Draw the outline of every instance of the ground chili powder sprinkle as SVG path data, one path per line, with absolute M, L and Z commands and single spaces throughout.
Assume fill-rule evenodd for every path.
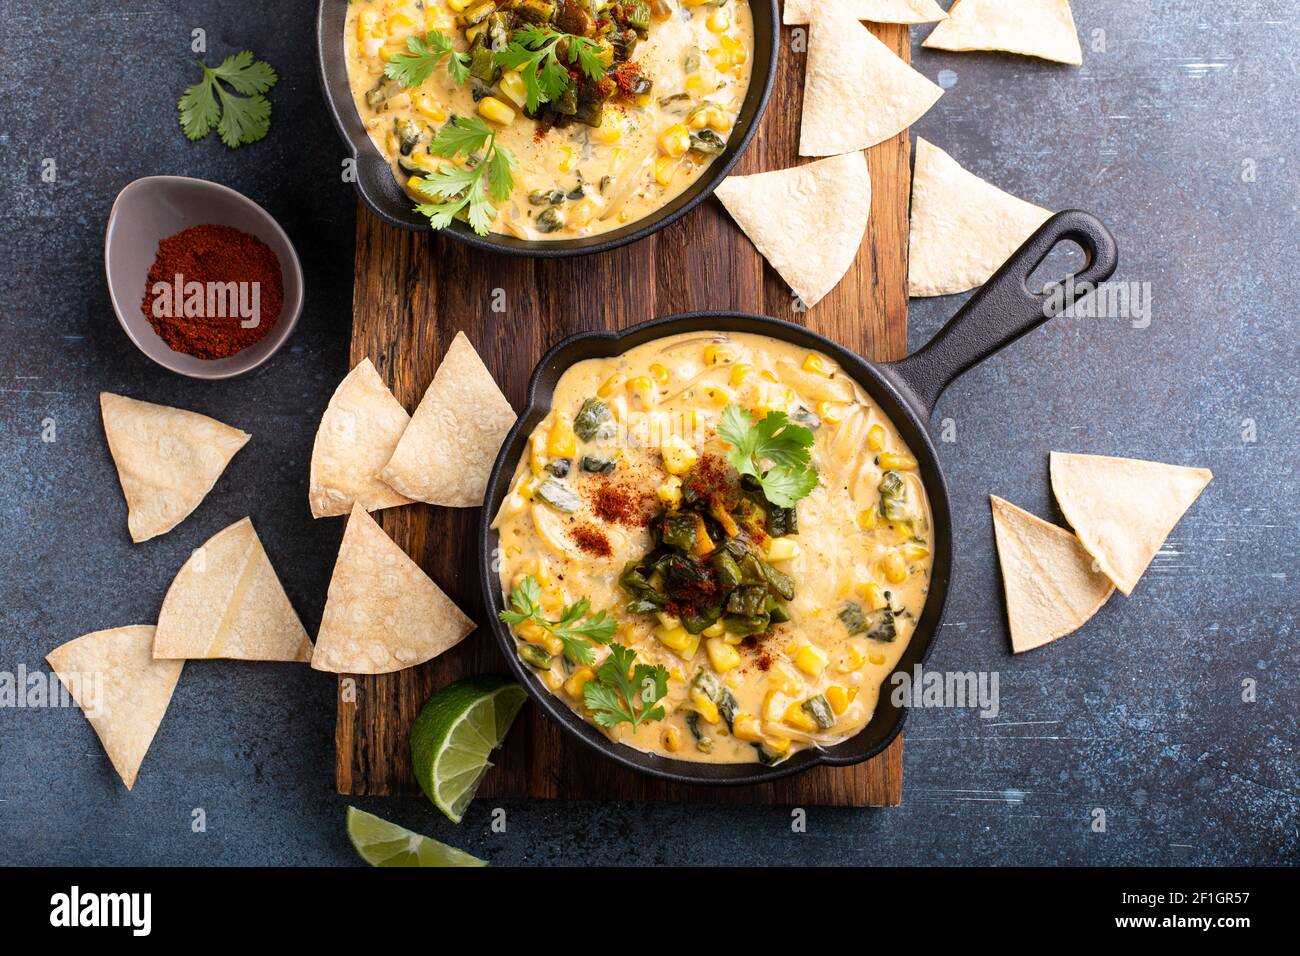
M 630 526 L 645 526 L 649 522 L 651 515 L 650 505 L 653 500 L 653 495 L 644 491 L 616 481 L 601 480 L 589 497 L 594 515 L 606 523 Z
M 206 359 L 226 358 L 260 341 L 272 330 L 283 308 L 283 280 L 280 264 L 274 252 L 260 239 L 229 226 L 208 224 L 191 227 L 160 241 L 156 257 L 147 277 L 142 309 L 153 328 L 171 349 Z M 186 314 L 187 309 L 176 310 L 173 291 L 179 275 L 181 284 L 258 284 L 258 325 L 246 329 L 237 310 L 227 310 L 225 316 L 209 314 L 206 306 L 200 315 Z M 155 308 L 155 299 L 168 297 Z M 205 306 L 213 300 L 205 294 Z
M 574 540 L 583 551 L 598 556 L 607 557 L 612 554 L 612 548 L 605 534 L 593 526 L 584 524 L 574 529 L 571 533 Z

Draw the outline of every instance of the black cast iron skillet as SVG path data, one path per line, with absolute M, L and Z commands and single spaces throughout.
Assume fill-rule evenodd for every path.
M 900 731 L 907 711 L 891 702 L 887 677 L 873 718 L 857 735 L 827 750 L 806 750 L 771 768 L 756 764 L 713 764 L 673 760 L 613 743 L 552 694 L 518 658 L 515 640 L 496 614 L 504 607 L 499 574 L 492 569 L 499 536 L 489 527 L 507 492 L 530 434 L 547 413 L 559 376 L 577 361 L 617 355 L 645 342 L 687 332 L 751 332 L 769 336 L 830 355 L 879 404 L 915 455 L 932 510 L 934 530 L 932 579 L 925 607 L 909 644 L 893 673 L 908 672 L 927 657 L 938 629 L 952 574 L 953 549 L 949 495 L 926 424 L 941 393 L 960 374 L 1072 305 L 1091 285 L 1106 280 L 1116 269 L 1118 253 L 1114 239 L 1102 223 L 1089 214 L 1076 210 L 1059 213 L 1046 222 L 922 349 L 899 362 L 877 365 L 805 328 L 773 318 L 729 312 L 687 314 L 652 320 L 619 333 L 599 332 L 574 335 L 553 348 L 538 365 L 530 381 L 527 406 L 502 447 L 491 475 L 480 526 L 480 574 L 490 623 L 511 668 L 537 704 L 572 735 L 622 765 L 670 781 L 691 784 L 750 784 L 770 781 L 820 764 L 847 765 L 863 761 L 882 751 Z M 1085 266 L 1075 275 L 1074 296 L 1061 303 L 1028 288 L 1027 279 L 1061 241 L 1074 241 L 1085 251 Z
M 543 258 L 568 257 L 602 252 L 643 239 L 675 221 L 707 198 L 735 165 L 755 133 L 773 85 L 777 63 L 776 46 L 779 28 L 776 0 L 749 0 L 754 30 L 751 82 L 725 150 L 686 191 L 648 216 L 616 230 L 585 238 L 549 241 L 529 241 L 494 233 L 481 237 L 460 220 L 442 231 L 475 248 L 515 255 Z M 317 49 L 320 80 L 327 105 L 337 129 L 355 157 L 357 192 L 369 208 L 385 222 L 404 229 L 429 230 L 428 220 L 413 210 L 413 201 L 397 183 L 390 165 L 373 144 L 357 112 L 348 81 L 344 42 L 344 29 L 348 6 L 347 0 L 320 0 L 317 22 Z

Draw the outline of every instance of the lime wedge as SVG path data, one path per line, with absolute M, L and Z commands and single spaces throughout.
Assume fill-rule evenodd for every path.
M 488 759 L 491 751 L 500 745 L 526 698 L 524 690 L 505 675 L 486 675 L 459 681 L 447 686 L 429 698 L 412 726 L 410 740 L 415 776 L 426 795 L 453 822 L 460 822 L 484 775 L 491 765 Z
M 349 805 L 346 816 L 346 827 L 350 840 L 360 856 L 373 867 L 485 867 L 486 861 L 370 814 Z

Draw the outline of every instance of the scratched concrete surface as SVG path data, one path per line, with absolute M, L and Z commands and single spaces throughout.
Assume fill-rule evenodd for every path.
M 809 810 L 807 833 L 793 833 L 788 809 L 507 803 L 507 832 L 492 834 L 485 804 L 454 828 L 421 799 L 359 800 L 361 806 L 505 864 L 924 863 L 1220 864 L 1300 862 L 1297 732 L 1297 335 L 1292 303 L 1300 176 L 1295 105 L 1300 85 L 1300 34 L 1290 0 L 1080 0 L 1074 8 L 1086 53 L 1082 70 L 1011 56 L 922 52 L 925 27 L 914 30 L 916 66 L 948 91 L 916 129 L 980 175 L 1046 207 L 1083 206 L 1110 223 L 1123 249 L 1119 280 L 1150 284 L 1150 317 L 1057 320 L 969 374 L 945 395 L 934 422 L 956 440 L 940 445 L 953 491 L 958 576 L 932 666 L 999 674 L 1000 715 L 986 720 L 969 710 L 914 710 L 907 725 L 904 806 L 890 811 Z M 39 669 L 48 650 L 90 629 L 152 620 L 170 577 L 192 548 L 234 519 L 250 513 L 308 630 L 317 627 L 341 524 L 309 520 L 304 486 L 315 422 L 346 365 L 355 200 L 337 174 L 344 153 L 325 115 L 312 56 L 312 3 L 117 4 L 55 1 L 0 10 L 0 154 L 3 158 L 3 315 L 7 345 L 0 357 L 0 459 L 2 524 L 0 670 Z M 188 666 L 133 793 L 122 788 L 83 716 L 73 709 L 0 709 L 0 863 L 354 863 L 332 782 L 333 680 L 302 667 L 212 662 Z M 104 290 L 100 237 L 114 194 L 135 177 L 161 172 L 201 176 L 232 184 L 268 207 L 295 238 L 309 281 L 306 311 L 290 347 L 257 375 L 220 385 L 181 380 L 150 365 L 119 331 Z M 1025 657 L 1009 655 L 986 500 L 991 491 L 1050 518 L 1049 449 L 1129 455 L 1211 467 L 1216 479 L 1180 524 L 1131 599 L 1116 596 L 1079 634 Z M 203 411 L 254 433 L 198 512 L 167 536 L 132 547 L 96 404 L 101 388 Z M 187 40 L 199 26 L 217 55 L 251 46 L 280 70 L 270 138 L 236 153 L 179 135 L 173 102 L 192 76 Z M 958 297 L 913 302 L 913 346 L 921 344 L 961 302 Z M 72 88 L 49 72 L 52 38 L 76 54 L 80 81 Z M 42 159 L 57 161 L 57 181 L 41 181 Z M 196 807 L 206 813 L 206 832 L 191 830 Z

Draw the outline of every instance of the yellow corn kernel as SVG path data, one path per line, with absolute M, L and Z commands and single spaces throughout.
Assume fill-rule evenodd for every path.
M 903 545 L 900 550 L 904 558 L 909 562 L 922 560 L 930 554 L 929 548 L 911 541 Z
M 855 698 L 857 694 L 857 688 L 846 688 L 840 685 L 829 685 L 825 692 L 825 696 L 834 714 L 838 716 L 843 714 L 849 705 Z
M 564 146 L 560 148 L 559 152 L 562 157 L 558 165 L 561 172 L 567 173 L 572 171 L 574 167 L 575 155 L 573 147 Z
M 724 7 L 720 7 L 713 12 L 708 18 L 706 22 L 706 27 L 710 32 L 717 33 L 723 33 L 731 27 L 732 21 L 730 11 Z
M 779 691 L 775 689 L 768 689 L 765 694 L 761 710 L 762 719 L 767 722 L 779 722 L 784 709 L 783 704 L 784 699 Z
M 669 381 L 671 376 L 668 370 L 662 364 L 655 363 L 650 366 L 648 370 L 652 378 L 660 385 L 666 385 Z
M 902 554 L 897 551 L 891 551 L 881 559 L 881 568 L 888 582 L 895 584 L 899 584 L 905 581 L 908 576 L 907 566 Z
M 657 394 L 655 384 L 651 378 L 643 375 L 627 380 L 627 389 L 646 406 L 654 405 Z
M 654 170 L 656 182 L 663 186 L 671 185 L 680 161 L 669 156 L 660 156 L 655 161 Z
M 693 8 L 703 6 L 708 3 L 713 2 L 713 0 L 682 0 L 682 5 L 689 8 Z
M 383 39 L 384 31 L 380 24 L 377 12 L 372 10 L 367 10 L 360 14 L 357 21 L 357 36 L 358 42 L 363 43 L 368 39 Z
M 912 456 L 899 453 L 884 452 L 879 455 L 879 464 L 881 468 L 892 470 L 916 470 L 917 462 Z
M 622 141 L 625 129 L 625 122 L 621 114 L 616 111 L 606 111 L 602 124 L 592 132 L 591 136 L 599 142 L 610 144 L 615 144 Z
M 688 127 L 683 123 L 675 123 L 660 131 L 657 139 L 660 150 L 666 155 L 672 157 L 680 157 L 690 150 L 690 137 Z
M 888 606 L 888 601 L 884 596 L 882 588 L 876 582 L 867 582 L 859 587 L 858 591 L 868 606 L 869 610 L 876 611 L 881 610 Z
M 516 633 L 524 640 L 531 643 L 537 643 L 542 635 L 546 633 L 542 627 L 532 620 L 525 620 L 518 623 L 515 628 Z
M 414 105 L 417 111 L 434 122 L 439 123 L 446 121 L 447 117 L 446 111 L 438 101 L 427 95 L 421 95 L 414 100 Z
M 756 743 L 762 741 L 762 736 L 757 718 L 750 714 L 738 714 L 735 718 L 733 725 L 733 735 L 740 740 Z
M 546 451 L 546 437 L 541 432 L 537 432 L 529 440 L 530 467 L 534 477 L 540 477 L 544 472 L 544 467 L 547 462 Z
M 584 686 L 595 677 L 593 668 L 585 666 L 575 671 L 563 685 L 566 693 L 577 699 L 582 699 Z
M 420 191 L 419 186 L 424 182 L 424 177 L 420 176 L 409 176 L 403 184 L 403 187 L 407 194 L 419 202 L 429 202 L 430 198 Z
M 712 637 L 705 642 L 706 650 L 711 666 L 717 673 L 722 674 L 740 665 L 740 656 L 736 649 L 718 637 Z
M 818 415 L 825 422 L 832 424 L 837 424 L 842 422 L 847 408 L 844 404 L 826 401 L 823 401 L 818 404 Z
M 847 644 L 844 654 L 836 665 L 836 669 L 839 673 L 848 674 L 860 669 L 868 660 L 861 641 L 852 641 Z
M 453 11 L 459 13 L 466 9 L 474 0 L 446 0 L 447 6 Z
M 876 507 L 872 507 L 861 511 L 857 517 L 857 525 L 864 530 L 871 530 L 875 528 L 877 524 L 878 515 Z
M 791 745 L 791 739 L 784 736 L 769 734 L 764 737 L 761 743 L 764 749 L 770 756 L 777 757 L 785 756 L 789 753 Z
M 701 632 L 703 637 L 708 638 L 717 638 L 722 637 L 726 634 L 725 626 L 722 621 L 718 621 L 706 628 Z
M 415 24 L 410 17 L 400 13 L 396 13 L 389 17 L 386 22 L 385 29 L 388 37 L 404 37 L 414 32 Z
M 769 540 L 766 552 L 768 560 L 774 562 L 790 560 L 800 555 L 800 549 L 797 543 L 787 538 L 774 538 Z
M 525 105 L 527 100 L 526 85 L 520 73 L 513 70 L 508 70 L 503 73 L 499 83 L 502 93 L 522 109 Z
M 748 60 L 748 52 L 744 44 L 738 40 L 728 35 L 721 35 L 719 39 L 720 46 L 727 51 L 730 56 L 733 67 L 743 66 Z
M 711 365 L 728 364 L 735 361 L 736 355 L 736 350 L 730 346 L 718 344 L 710 344 L 704 348 L 703 354 L 705 365 Z
M 654 636 L 662 643 L 686 660 L 690 660 L 695 654 L 698 649 L 700 641 L 699 635 L 692 635 L 683 627 L 679 626 L 668 628 L 661 626 L 654 629 Z
M 661 743 L 664 749 L 669 752 L 675 752 L 680 749 L 681 741 L 681 733 L 677 727 L 671 725 L 664 728 L 661 734 Z
M 559 691 L 563 685 L 563 679 L 560 675 L 548 670 L 542 676 L 543 681 L 551 691 Z
M 674 435 L 668 438 L 660 447 L 660 451 L 663 461 L 665 470 L 671 475 L 683 475 L 695 464 L 699 456 L 684 440 Z
M 877 452 L 881 451 L 885 447 L 886 435 L 885 429 L 880 424 L 873 424 L 869 429 L 867 435 L 867 446 L 870 451 Z
M 824 376 L 830 376 L 831 370 L 824 358 L 816 353 L 808 353 L 805 358 L 802 364 L 803 370 L 816 374 Z
M 576 454 L 577 446 L 577 439 L 572 425 L 567 416 L 558 416 L 556 421 L 549 431 L 546 449 L 550 456 L 560 458 L 571 458 Z
M 883 665 L 886 661 L 886 655 L 882 652 L 870 652 L 867 656 L 868 661 L 873 665 L 878 666 Z
M 700 690 L 696 689 L 691 692 L 690 700 L 695 710 L 706 722 L 715 724 L 719 721 L 720 717 L 716 704 Z
M 612 395 L 617 389 L 621 387 L 625 380 L 624 376 L 620 374 L 614 374 L 605 380 L 597 389 L 597 395 L 602 398 L 606 398 Z
M 515 110 L 505 103 L 493 96 L 486 96 L 478 102 L 477 111 L 485 118 L 500 125 L 508 125 L 512 123 L 516 116 Z
M 681 479 L 676 476 L 671 476 L 656 488 L 656 494 L 659 500 L 670 508 L 675 508 L 679 506 L 682 500 Z
M 681 625 L 680 618 L 666 611 L 658 611 L 655 615 L 661 626 L 667 630 L 675 629 Z
M 685 85 L 688 91 L 699 94 L 706 95 L 713 93 L 718 89 L 718 83 L 716 80 L 702 72 L 696 72 L 691 74 L 687 77 Z
M 435 9 L 431 6 L 426 7 L 424 18 L 425 31 L 438 30 L 443 30 L 452 25 L 452 21 L 447 17 L 443 11 Z
M 816 721 L 812 716 L 803 709 L 800 703 L 796 702 L 789 705 L 782 716 L 782 722 L 807 732 L 815 732 L 818 728 Z
M 705 103 L 691 112 L 687 121 L 691 129 L 701 130 L 707 127 L 717 129 L 719 124 L 723 124 L 721 128 L 726 129 L 728 125 L 721 109 L 715 103 Z
M 799 669 L 810 676 L 815 677 L 819 676 L 827 666 L 828 660 L 826 653 L 814 645 L 804 644 L 795 655 L 794 662 Z
M 730 380 L 732 385 L 741 385 L 749 378 L 753 371 L 753 366 L 746 363 L 737 363 L 731 370 Z
M 544 632 L 531 642 L 541 645 L 550 653 L 557 656 L 562 654 L 565 649 L 564 643 L 557 637 L 548 632 Z

